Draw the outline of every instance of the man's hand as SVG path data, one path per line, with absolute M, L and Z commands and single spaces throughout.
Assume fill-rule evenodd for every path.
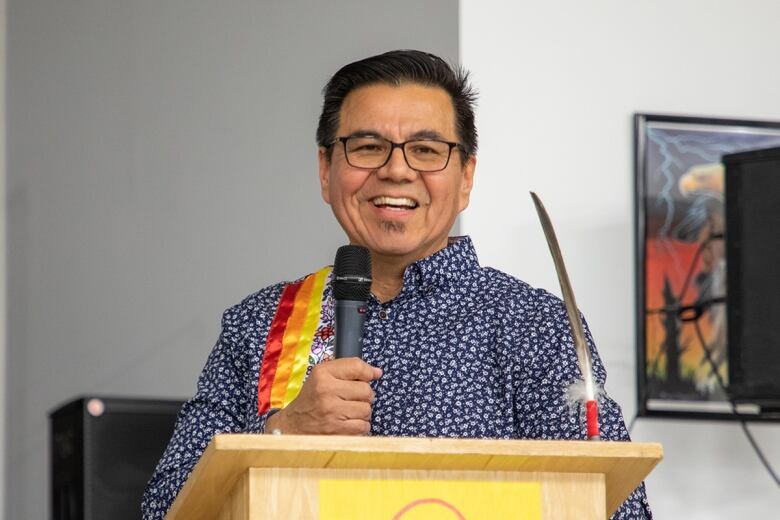
M 366 435 L 370 429 L 371 407 L 375 394 L 368 383 L 382 376 L 381 369 L 374 367 L 355 357 L 355 358 L 338 359 L 315 365 L 296 399 L 283 409 L 269 418 L 266 425 L 267 433 L 277 428 L 286 434 L 319 434 Z

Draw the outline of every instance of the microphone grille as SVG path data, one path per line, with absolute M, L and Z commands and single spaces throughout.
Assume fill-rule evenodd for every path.
M 371 264 L 370 253 L 365 247 L 352 245 L 341 246 L 337 251 L 334 263 L 333 277 L 334 298 L 344 300 L 367 301 L 371 286 Z

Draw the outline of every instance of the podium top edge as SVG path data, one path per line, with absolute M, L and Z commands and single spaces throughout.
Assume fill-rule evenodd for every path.
M 365 453 L 370 452 L 408 454 L 423 453 L 432 454 L 534 456 L 636 458 L 659 460 L 663 458 L 663 449 L 660 443 L 645 443 L 610 441 L 503 439 L 472 439 L 405 437 L 374 437 L 246 434 L 219 434 L 214 437 L 213 444 L 214 451 L 240 451 L 269 450 L 277 452 L 289 451 L 302 452 Z

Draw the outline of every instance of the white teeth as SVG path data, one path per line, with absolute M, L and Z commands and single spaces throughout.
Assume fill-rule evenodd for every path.
M 418 205 L 414 200 L 407 198 L 400 198 L 384 196 L 380 196 L 372 199 L 372 203 L 377 206 L 397 206 L 414 208 Z

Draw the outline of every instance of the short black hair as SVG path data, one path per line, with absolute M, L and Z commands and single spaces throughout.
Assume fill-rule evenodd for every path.
M 323 104 L 316 135 L 317 143 L 321 146 L 328 148 L 334 143 L 339 122 L 340 110 L 344 101 L 348 94 L 359 87 L 374 84 L 386 84 L 397 86 L 407 83 L 411 83 L 442 88 L 448 93 L 452 101 L 456 122 L 456 132 L 463 148 L 464 158 L 476 154 L 477 148 L 477 135 L 474 110 L 478 92 L 469 84 L 469 73 L 460 66 L 452 66 L 436 55 L 416 50 L 394 50 L 351 63 L 341 68 L 329 81 L 323 89 Z

